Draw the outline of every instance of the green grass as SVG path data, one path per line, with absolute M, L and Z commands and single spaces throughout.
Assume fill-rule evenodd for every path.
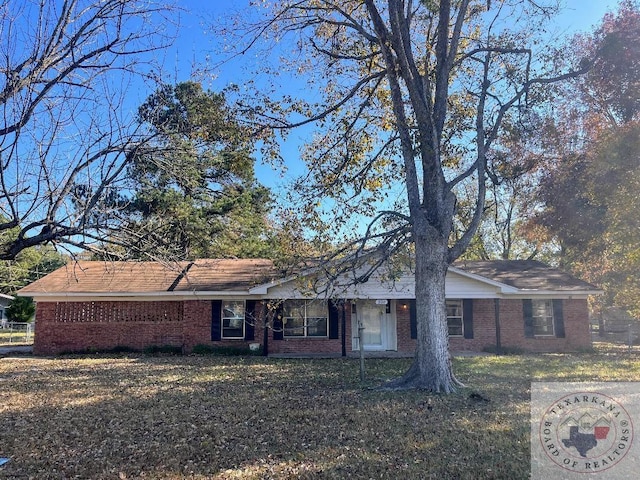
M 337 359 L 281 360 L 252 357 L 110 355 L 50 358 L 0 358 L 0 383 L 3 398 L 0 404 L 0 457 L 12 458 L 0 471 L 2 478 L 181 479 L 345 478 L 470 479 L 527 479 L 529 474 L 529 392 L 531 381 L 573 380 L 640 381 L 640 362 L 635 354 L 577 354 L 557 355 L 456 358 L 454 362 L 457 375 L 468 387 L 451 396 L 430 395 L 424 392 L 383 392 L 370 388 L 401 373 L 410 365 L 407 359 L 367 359 L 367 383 L 360 384 L 357 360 Z M 490 402 L 474 401 L 469 395 L 471 391 L 482 393 Z
M 30 334 L 27 341 L 26 333 L 23 331 L 11 331 L 7 329 L 0 329 L 0 346 L 7 345 L 20 345 L 33 344 L 34 336 L 33 332 Z

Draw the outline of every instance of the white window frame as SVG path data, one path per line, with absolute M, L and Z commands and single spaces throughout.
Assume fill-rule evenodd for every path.
M 449 337 L 460 338 L 464 337 L 464 307 L 462 299 L 446 299 L 447 330 Z M 460 324 L 460 334 L 450 334 L 450 320 L 459 320 Z M 449 306 L 454 304 L 459 309 L 460 315 L 450 316 L 449 313 Z M 458 327 L 455 324 L 454 327 Z
M 532 323 L 534 336 L 539 337 L 555 337 L 555 326 L 553 305 L 553 301 L 550 299 L 532 299 Z M 540 333 L 536 330 L 543 326 L 546 333 Z M 537 315 L 540 311 L 541 306 L 544 311 L 544 315 Z M 550 325 L 550 333 L 547 331 Z
M 326 329 L 325 327 L 326 335 L 308 335 L 308 328 L 309 330 L 307 310 L 310 303 L 319 302 L 319 300 L 285 300 L 283 306 L 283 338 L 329 338 L 329 321 L 328 308 L 325 301 L 324 303 L 323 310 L 324 316 L 322 317 L 316 316 L 310 318 L 316 319 L 324 317 Z M 299 302 L 302 304 L 303 314 L 303 318 L 302 316 L 303 323 L 302 327 L 295 327 L 298 328 L 302 328 L 303 335 L 287 335 L 287 324 L 288 320 L 297 318 L 292 316 L 287 316 L 287 302 Z M 295 306 L 296 310 L 301 307 Z
M 246 333 L 246 300 L 234 300 L 230 299 L 228 300 L 222 300 L 221 305 L 221 333 L 220 338 L 226 340 L 244 340 Z M 240 320 L 241 318 L 242 324 L 242 336 L 225 336 L 225 320 Z M 234 316 L 225 316 L 225 303 L 239 303 L 241 302 L 243 306 L 243 313 L 242 317 Z

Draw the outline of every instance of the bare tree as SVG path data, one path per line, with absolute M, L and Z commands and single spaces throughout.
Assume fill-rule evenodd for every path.
M 19 234 L 10 236 L 0 247 L 0 259 L 12 259 L 21 251 L 32 246 L 48 243 L 72 245 L 90 249 L 110 238 L 117 239 L 117 225 L 112 222 L 118 188 L 128 156 L 134 149 L 145 148 L 145 136 L 130 111 L 123 107 L 130 90 L 140 86 L 140 79 L 145 73 L 152 74 L 153 53 L 169 45 L 173 36 L 168 6 L 147 1 L 129 0 L 68 0 L 64 1 L 4 0 L 0 6 L 0 108 L 3 116 L 0 128 L 0 232 L 19 228 Z
M 227 26 L 225 34 L 238 33 L 249 39 L 247 48 L 262 44 L 258 39 L 267 37 L 270 50 L 291 40 L 296 47 L 281 64 L 281 69 L 291 66 L 308 80 L 310 96 L 269 100 L 251 111 L 254 122 L 270 131 L 281 131 L 310 123 L 316 127 L 315 137 L 303 155 L 310 172 L 292 188 L 303 198 L 301 210 L 311 225 L 327 232 L 354 232 L 364 237 L 345 242 L 360 251 L 378 247 L 386 256 L 410 241 L 413 249 L 418 327 L 418 340 L 414 364 L 403 377 L 389 384 L 388 388 L 419 388 L 450 393 L 458 385 L 450 364 L 445 305 L 445 276 L 449 265 L 467 249 L 484 214 L 491 148 L 499 137 L 503 121 L 527 111 L 539 98 L 539 87 L 577 75 L 580 68 L 562 73 L 554 71 L 553 58 L 535 59 L 534 37 L 557 7 L 549 2 L 496 0 L 421 0 L 297 0 L 272 3 L 263 22 Z M 472 182 L 476 196 L 471 205 L 467 229 L 454 239 L 451 234 L 458 203 L 456 191 Z M 366 216 L 373 219 L 367 228 L 350 227 L 349 220 Z M 405 193 L 402 199 L 392 189 L 399 184 Z M 366 281 L 369 276 L 360 274 L 354 281 Z

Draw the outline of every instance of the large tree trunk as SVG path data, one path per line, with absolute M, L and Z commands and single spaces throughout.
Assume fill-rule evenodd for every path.
M 414 361 L 409 370 L 401 377 L 387 384 L 382 388 L 389 389 L 423 389 L 435 392 L 451 393 L 460 385 L 453 374 L 449 351 L 448 331 L 446 318 L 445 281 L 448 266 L 447 259 L 447 245 L 437 233 L 431 235 L 422 235 L 415 238 L 416 259 L 415 288 L 417 323 L 417 343 Z

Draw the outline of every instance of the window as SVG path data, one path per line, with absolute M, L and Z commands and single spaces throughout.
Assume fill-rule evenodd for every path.
M 222 302 L 222 329 L 221 336 L 225 339 L 244 339 L 245 333 L 245 306 L 244 301 L 231 300 L 229 301 L 226 300 Z
M 448 331 L 449 336 L 459 337 L 463 336 L 463 304 L 462 300 L 446 300 L 446 308 Z
M 326 337 L 328 334 L 328 318 L 326 306 L 326 302 L 318 301 L 299 301 L 285 301 L 283 308 L 284 337 Z
M 532 311 L 533 331 L 535 336 L 554 336 L 554 328 L 553 305 L 552 300 L 532 300 Z

